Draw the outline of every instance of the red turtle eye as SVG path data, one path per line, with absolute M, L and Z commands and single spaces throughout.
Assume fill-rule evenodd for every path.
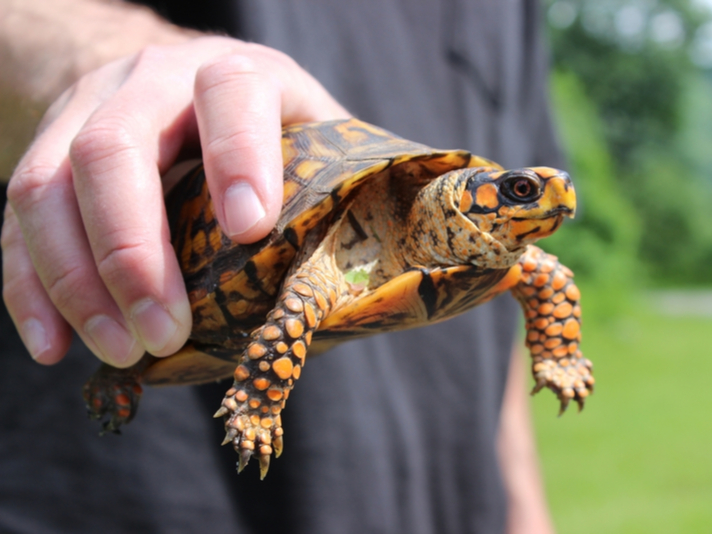
M 532 191 L 532 186 L 529 180 L 524 179 L 520 179 L 513 185 L 512 189 L 513 193 L 519 197 L 524 198 L 529 197 Z
M 505 198 L 512 202 L 518 203 L 524 203 L 533 202 L 539 199 L 542 194 L 542 190 L 540 181 L 537 177 L 529 175 L 519 171 L 513 173 L 502 181 L 500 187 L 500 191 Z

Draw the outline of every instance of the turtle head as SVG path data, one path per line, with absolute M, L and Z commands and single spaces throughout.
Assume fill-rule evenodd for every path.
M 509 268 L 518 260 L 526 246 L 553 233 L 561 224 L 565 217 L 573 217 L 576 205 L 575 192 L 569 176 L 565 172 L 545 167 L 528 168 L 506 171 L 493 167 L 481 167 L 454 170 L 439 177 L 420 191 L 410 212 L 408 222 L 409 240 L 405 255 L 409 264 L 433 266 L 472 264 L 485 269 L 498 269 Z
M 576 197 L 573 185 L 567 173 L 556 169 L 545 167 L 536 167 L 504 171 L 484 169 L 470 173 L 463 173 L 459 186 L 454 187 L 459 193 L 459 204 L 456 199 L 456 206 L 462 214 L 474 224 L 480 233 L 487 234 L 510 252 L 519 250 L 527 245 L 552 234 L 561 224 L 565 217 L 574 217 L 576 205 Z

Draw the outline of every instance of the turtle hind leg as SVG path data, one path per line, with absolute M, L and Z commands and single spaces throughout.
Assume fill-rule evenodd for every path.
M 123 369 L 115 368 L 106 364 L 102 365 L 86 383 L 83 388 L 83 396 L 86 403 L 89 418 L 103 420 L 101 435 L 109 432 L 119 434 L 121 425 L 129 423 L 136 414 L 142 391 L 140 383 L 142 372 L 154 358 L 146 355 L 136 365 Z
M 265 324 L 253 332 L 252 340 L 243 353 L 241 362 L 235 370 L 233 385 L 228 391 L 214 417 L 224 417 L 226 434 L 223 444 L 231 443 L 239 455 L 238 472 L 242 471 L 253 455 L 258 458 L 260 466 L 260 477 L 264 478 L 268 470 L 272 453 L 279 457 L 283 446 L 281 412 L 296 380 L 300 376 L 312 335 L 335 301 L 336 297 L 336 284 L 322 272 L 313 270 L 296 274 L 288 279 L 274 309 L 269 313 Z
M 582 410 L 586 398 L 593 392 L 592 363 L 584 357 L 579 347 L 581 339 L 581 322 L 580 293 L 573 281 L 573 273 L 553 256 L 534 246 L 529 246 L 519 263 L 522 269 L 521 281 L 511 290 L 524 309 L 527 333 L 526 342 L 532 357 L 532 369 L 536 383 L 532 394 L 546 387 L 552 390 L 560 400 L 560 416 L 566 410 L 571 400 L 575 400 Z

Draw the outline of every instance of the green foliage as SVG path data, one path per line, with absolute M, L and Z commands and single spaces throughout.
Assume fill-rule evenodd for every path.
M 636 257 L 640 236 L 639 221 L 629 200 L 622 194 L 620 185 L 615 176 L 613 164 L 608 152 L 601 122 L 594 106 L 585 94 L 581 82 L 574 74 L 558 72 L 552 76 L 552 93 L 556 112 L 555 116 L 562 143 L 569 159 L 571 172 L 577 189 L 579 208 L 576 219 L 542 244 L 543 248 L 559 256 L 562 262 L 571 267 L 579 279 L 607 285 L 620 286 L 632 283 L 640 269 Z
M 648 47 L 636 54 L 625 53 L 615 44 L 599 40 L 584 31 L 579 24 L 570 30 L 555 37 L 555 62 L 557 69 L 573 73 L 585 83 L 586 93 L 595 104 L 602 119 L 604 133 L 614 158 L 626 164 L 637 146 L 652 139 L 661 142 L 667 141 L 679 127 L 679 95 L 686 66 L 678 61 L 677 55 Z
M 586 277 L 601 277 L 601 272 L 609 271 L 615 280 L 642 279 L 638 273 L 648 274 L 656 284 L 712 283 L 712 215 L 712 182 L 709 178 L 712 165 L 712 100 L 712 85 L 702 69 L 689 59 L 700 27 L 710 18 L 689 0 L 560 0 L 550 3 L 551 39 L 555 69 L 553 92 L 563 138 L 583 199 L 583 219 L 568 236 L 552 239 L 554 248 L 574 252 L 589 265 L 578 269 Z M 630 261 L 631 254 L 644 263 L 645 268 Z

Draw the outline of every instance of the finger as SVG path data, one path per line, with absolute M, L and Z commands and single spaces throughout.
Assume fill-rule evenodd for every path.
M 18 217 L 34 268 L 53 305 L 72 326 L 93 352 L 102 360 L 117 366 L 127 366 L 135 362 L 143 352 L 129 333 L 118 308 L 97 273 L 84 231 L 72 184 L 71 172 L 67 161 L 57 167 L 47 164 L 41 166 L 32 150 L 21 164 L 8 189 L 8 197 Z M 3 258 L 6 265 L 18 260 L 15 256 Z M 52 141 L 51 136 L 41 141 Z
M 57 363 L 67 351 L 71 340 L 71 329 L 67 323 L 53 305 L 35 271 L 14 212 L 8 203 L 5 209 L 5 219 L 3 224 L 1 241 L 3 253 L 3 297 L 9 313 L 24 343 L 33 359 L 40 363 L 48 365 Z
M 190 332 L 192 317 L 182 276 L 170 239 L 159 170 L 173 161 L 188 137 L 198 137 L 191 102 L 194 69 L 175 69 L 179 56 L 158 48 L 145 50 L 140 56 L 131 74 L 116 94 L 91 116 L 73 142 L 70 152 L 76 194 L 95 263 L 101 278 L 123 314 L 130 329 L 146 350 L 157 356 L 165 356 L 176 352 L 185 342 Z
M 130 334 L 119 310 L 97 273 L 76 201 L 70 168 L 66 156 L 71 140 L 93 110 L 122 80 L 130 66 L 128 62 L 119 63 L 81 81 L 63 102 L 55 117 L 43 123 L 43 130 L 18 165 L 8 188 L 8 200 L 17 216 L 33 267 L 51 303 L 42 298 L 35 303 L 39 323 L 53 342 L 52 332 L 57 325 L 52 318 L 57 311 L 69 322 L 90 349 L 102 360 L 117 366 L 127 366 L 135 362 L 143 351 Z M 4 265 L 22 264 L 21 247 L 11 247 L 4 258 Z M 19 316 L 22 303 L 11 295 L 8 304 L 11 314 Z M 65 353 L 61 344 L 53 348 L 54 351 Z M 54 352 L 52 358 L 62 358 Z
M 276 223 L 282 204 L 282 178 L 281 125 L 296 122 L 347 117 L 348 113 L 335 102 L 321 86 L 286 56 L 257 45 L 245 45 L 239 52 L 223 56 L 202 66 L 196 75 L 195 90 L 195 105 L 208 183 L 221 227 L 229 237 L 243 243 L 252 242 L 265 236 Z

